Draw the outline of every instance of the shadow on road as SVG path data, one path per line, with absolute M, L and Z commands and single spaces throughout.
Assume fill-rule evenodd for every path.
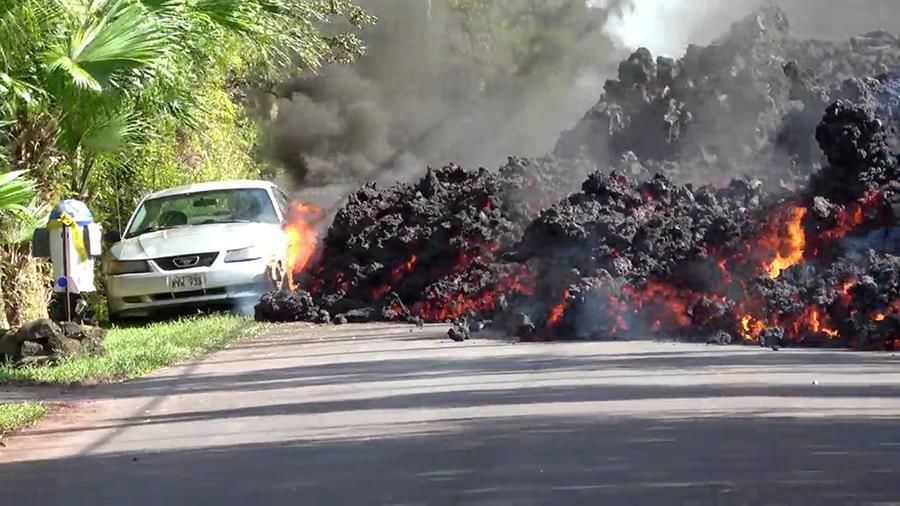
M 71 457 L 0 464 L 0 487 L 3 504 L 263 505 L 274 504 L 349 505 L 712 504 L 837 504 L 896 501 L 900 496 L 900 402 L 897 361 L 889 355 L 828 351 L 778 352 L 697 346 L 511 345 L 498 342 L 438 343 L 435 332 L 409 333 L 408 328 L 383 326 L 362 335 L 359 329 L 286 328 L 171 372 L 122 384 L 86 390 L 90 397 L 118 408 L 88 424 L 40 427 L 27 433 L 48 446 L 61 445 Z M 833 378 L 835 383 L 809 381 L 818 375 Z
M 557 418 L 491 418 L 457 425 L 453 430 L 395 437 L 352 439 L 325 442 L 295 441 L 272 444 L 227 446 L 200 450 L 103 455 L 4 465 L 0 477 L 0 486 L 6 504 L 122 504 L 145 505 L 176 504 L 377 504 L 390 505 L 413 504 L 467 505 L 472 504 L 681 504 L 687 502 L 707 504 L 839 504 L 896 500 L 900 495 L 897 420 L 811 420 L 731 418 L 680 420 Z
M 664 370 L 683 370 L 691 376 L 720 375 L 724 370 L 740 368 L 770 374 L 792 373 L 813 364 L 817 370 L 844 369 L 846 374 L 854 375 L 853 367 L 859 367 L 862 375 L 869 377 L 880 372 L 895 373 L 900 369 L 900 363 L 883 355 L 842 352 L 816 352 L 744 354 L 714 349 L 710 353 L 684 352 L 605 354 L 592 353 L 579 356 L 554 356 L 552 347 L 548 347 L 545 354 L 533 355 L 475 358 L 457 358 L 448 350 L 446 358 L 409 357 L 377 360 L 377 366 L 369 356 L 374 352 L 360 352 L 356 361 L 353 353 L 339 353 L 344 360 L 337 362 L 327 361 L 328 355 L 320 355 L 322 364 L 281 367 L 265 367 L 265 360 L 254 359 L 259 367 L 228 374 L 194 374 L 189 377 L 173 376 L 147 378 L 109 388 L 91 390 L 92 398 L 108 397 L 119 398 L 221 392 L 261 392 L 272 390 L 361 383 L 463 377 L 472 378 L 502 375 L 557 372 L 588 373 L 596 371 L 625 373 L 640 376 Z M 440 347 L 420 349 L 433 355 L 441 353 Z
M 66 434 L 81 430 L 116 429 L 195 422 L 303 415 L 341 414 L 349 418 L 365 419 L 368 412 L 417 409 L 440 410 L 456 408 L 490 408 L 536 404 L 562 404 L 620 401 L 642 401 L 646 404 L 670 401 L 685 403 L 701 414 L 706 406 L 715 405 L 717 400 L 756 397 L 797 399 L 799 403 L 817 399 L 858 399 L 877 404 L 878 399 L 900 399 L 900 385 L 866 386 L 836 385 L 832 386 L 810 385 L 795 385 L 723 386 L 713 385 L 679 386 L 651 385 L 601 385 L 585 386 L 511 387 L 503 381 L 480 384 L 442 385 L 451 391 L 421 392 L 383 396 L 373 395 L 349 399 L 265 403 L 260 405 L 151 415 L 143 412 L 119 418 L 115 424 L 95 425 L 81 428 L 35 429 L 28 432 L 32 435 Z M 816 410 L 821 414 L 846 415 L 847 409 L 839 404 L 831 408 L 818 406 Z M 795 409 L 779 407 L 778 413 L 794 413 L 801 416 L 808 407 L 798 403 Z M 879 416 L 880 411 L 876 406 L 869 410 L 855 406 L 853 414 Z M 765 409 L 756 409 L 759 414 L 770 415 Z

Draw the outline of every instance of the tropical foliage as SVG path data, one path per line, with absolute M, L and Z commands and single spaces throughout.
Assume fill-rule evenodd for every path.
M 12 326 L 20 324 L 27 315 L 27 308 L 35 303 L 33 297 L 40 297 L 39 288 L 33 285 L 36 266 L 30 262 L 27 244 L 35 228 L 39 226 L 48 212 L 47 206 L 36 202 L 36 191 L 34 183 L 25 177 L 27 171 L 15 171 L 0 175 L 0 260 L 0 282 L 7 288 L 3 291 L 5 316 L 7 323 Z
M 127 214 L 141 195 L 155 188 L 209 179 L 257 176 L 260 169 L 255 159 L 256 127 L 245 116 L 240 104 L 244 87 L 283 78 L 285 73 L 313 69 L 331 60 L 344 61 L 363 50 L 359 39 L 338 29 L 328 34 L 321 29 L 328 22 L 346 27 L 368 24 L 374 20 L 348 0 L 8 0 L 0 3 L 0 172 L 28 170 L 44 203 L 70 196 L 87 200 L 100 220 L 115 226 L 120 215 Z M 29 198 L 17 204 L 25 217 Z M 14 259 L 2 258 L 9 266 Z

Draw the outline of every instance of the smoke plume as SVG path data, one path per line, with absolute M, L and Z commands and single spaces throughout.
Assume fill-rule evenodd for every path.
M 340 197 L 367 181 L 407 180 L 420 177 L 428 166 L 440 166 L 452 162 L 469 167 L 499 167 L 510 155 L 539 156 L 551 151 L 560 131 L 573 124 L 596 99 L 603 80 L 623 55 L 604 32 L 605 11 L 590 9 L 597 19 L 585 21 L 567 13 L 566 4 L 574 6 L 583 0 L 557 0 L 559 18 L 546 21 L 547 40 L 532 41 L 549 47 L 545 52 L 521 56 L 512 36 L 497 34 L 508 47 L 486 42 L 484 47 L 467 47 L 466 19 L 446 7 L 447 2 L 366 0 L 359 2 L 380 18 L 377 26 L 362 33 L 368 47 L 367 54 L 351 66 L 332 66 L 315 75 L 283 83 L 256 106 L 265 113 L 265 154 L 284 168 L 296 187 L 319 203 Z M 555 44 L 575 51 L 553 52 Z
M 616 64 L 637 47 L 647 47 L 655 54 L 681 56 L 688 44 L 707 44 L 728 31 L 732 23 L 770 0 L 587 0 L 591 19 L 564 14 L 581 0 L 554 0 L 546 5 L 563 5 L 541 30 L 549 36 L 546 40 L 514 40 L 502 52 L 496 39 L 479 46 L 466 48 L 466 19 L 447 8 L 445 0 L 366 0 L 359 2 L 380 18 L 378 25 L 362 34 L 368 45 L 368 54 L 350 67 L 331 66 L 316 75 L 283 83 L 258 107 L 267 112 L 265 155 L 285 168 L 295 188 L 303 189 L 303 197 L 328 208 L 365 181 L 411 180 L 422 175 L 427 166 L 440 166 L 453 161 L 464 166 L 496 168 L 510 155 L 537 156 L 552 151 L 561 131 L 571 128 L 601 94 L 604 80 L 616 74 Z M 783 0 L 778 2 L 792 21 L 792 31 L 796 36 L 837 39 L 878 28 L 892 29 L 900 19 L 900 4 L 894 0 Z M 530 58 L 516 58 L 515 52 L 529 45 L 546 45 L 549 49 Z M 552 52 L 559 40 L 571 42 L 561 54 Z

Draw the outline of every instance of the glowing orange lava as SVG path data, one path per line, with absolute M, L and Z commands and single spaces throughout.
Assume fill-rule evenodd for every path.
M 885 320 L 893 314 L 900 313 L 900 300 L 894 300 L 891 304 L 887 311 L 874 314 L 871 317 L 871 319 L 877 322 L 881 322 Z
M 568 304 L 569 290 L 566 290 L 560 302 L 552 308 L 547 322 L 547 326 L 556 326 L 562 318 L 567 308 Z
M 800 207 L 792 207 L 785 217 L 785 221 L 781 223 L 776 222 L 769 232 L 760 240 L 761 244 L 775 252 L 775 258 L 765 266 L 766 272 L 771 279 L 777 279 L 784 270 L 799 263 L 803 260 L 806 243 L 806 237 L 802 222 L 807 213 L 807 209 Z
M 852 297 L 850 293 L 850 289 L 856 284 L 856 280 L 848 280 L 843 283 L 840 290 L 838 294 L 841 305 L 846 308 L 849 307 L 852 301 Z
M 439 294 L 435 291 L 429 300 L 415 304 L 412 312 L 426 321 L 437 322 L 448 321 L 465 316 L 470 313 L 485 313 L 493 311 L 502 297 L 514 294 L 521 294 L 530 295 L 534 293 L 534 280 L 525 266 L 516 272 L 510 273 L 502 277 L 493 288 L 471 295 L 461 293 Z
M 823 313 L 815 305 L 807 308 L 805 312 L 797 322 L 794 329 L 795 336 L 802 336 L 807 331 L 816 334 L 823 334 L 831 338 L 837 337 L 840 332 L 830 327 L 829 319 L 828 315 Z
M 655 318 L 652 330 L 657 331 L 663 328 L 682 328 L 688 326 L 692 323 L 687 311 L 691 304 L 700 298 L 698 294 L 685 290 L 680 289 L 668 284 L 659 282 L 649 282 L 641 289 L 625 286 L 624 291 L 629 295 L 631 302 L 641 309 L 650 309 L 654 314 Z
M 727 262 L 727 258 L 723 258 L 717 261 L 717 265 L 722 277 L 722 281 L 727 282 L 731 282 L 732 278 L 731 274 L 728 268 Z
M 405 276 L 413 272 L 415 268 L 417 261 L 417 257 L 414 253 L 409 260 L 395 268 L 392 272 L 391 279 L 395 283 L 401 279 Z
M 287 262 L 288 272 L 294 275 L 301 273 L 308 265 L 315 253 L 318 241 L 318 232 L 315 224 L 323 219 L 323 212 L 317 207 L 302 203 L 294 203 L 284 226 L 288 241 Z
M 754 341 L 758 339 L 759 335 L 765 327 L 765 323 L 750 315 L 744 315 L 741 320 L 741 337 L 746 341 Z
M 865 219 L 865 212 L 881 202 L 882 195 L 881 191 L 871 193 L 866 196 L 859 202 L 855 203 L 844 209 L 837 214 L 835 227 L 830 230 L 825 231 L 822 235 L 825 239 L 840 240 L 850 232 L 863 223 Z

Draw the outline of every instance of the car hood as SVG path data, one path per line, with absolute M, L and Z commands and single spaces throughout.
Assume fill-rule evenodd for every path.
M 262 247 L 272 251 L 284 250 L 286 246 L 286 237 L 280 225 L 255 223 L 232 223 L 228 224 L 217 224 L 199 225 L 163 230 L 125 239 L 111 247 L 111 253 L 117 260 L 141 260 L 239 249 L 254 246 Z

